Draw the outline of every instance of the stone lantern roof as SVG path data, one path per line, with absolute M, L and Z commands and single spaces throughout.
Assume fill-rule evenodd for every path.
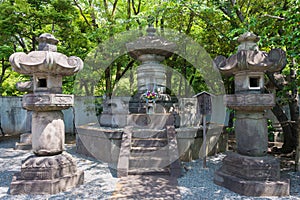
M 58 75 L 67 76 L 72 75 L 79 71 L 83 68 L 83 61 L 79 58 L 74 56 L 68 57 L 61 53 L 56 52 L 58 40 L 54 36 L 50 34 L 46 33 L 47 34 L 42 34 L 39 38 L 39 46 L 38 51 L 34 51 L 27 54 L 22 52 L 18 52 L 11 55 L 9 59 L 14 71 L 15 71 L 21 74 L 31 75 L 35 74 Z
M 214 60 L 221 73 L 225 75 L 232 75 L 243 71 L 246 72 L 267 72 L 265 71 L 274 72 L 279 71 L 285 67 L 286 63 L 286 55 L 284 51 L 280 49 L 274 49 L 267 53 L 259 50 L 257 43 L 259 41 L 259 37 L 252 33 L 246 32 L 238 38 L 238 42 L 240 42 L 237 53 L 231 56 L 227 59 L 223 56 L 219 56 Z
M 129 52 L 130 56 L 134 58 L 139 60 L 139 58 L 143 55 L 152 54 L 160 56 L 162 56 L 165 58 L 167 58 L 171 56 L 176 48 L 176 45 L 173 43 L 168 41 L 162 37 L 158 36 L 155 34 L 156 30 L 153 26 L 154 25 L 150 25 L 147 29 L 147 35 L 139 38 L 138 40 L 126 44 L 126 47 Z

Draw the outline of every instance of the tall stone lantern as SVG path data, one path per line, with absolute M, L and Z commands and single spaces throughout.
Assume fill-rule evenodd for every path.
M 77 170 L 77 166 L 75 161 L 69 153 L 64 152 L 64 145 L 65 129 L 62 110 L 71 107 L 74 102 L 73 95 L 68 95 L 62 94 L 62 80 L 63 76 L 69 76 L 74 74 L 83 68 L 83 63 L 81 59 L 74 56 L 68 57 L 65 55 L 57 52 L 57 46 L 58 41 L 53 35 L 45 33 L 39 37 L 39 42 L 38 51 L 34 51 L 27 54 L 19 52 L 10 56 L 10 60 L 13 70 L 21 74 L 31 75 L 33 78 L 33 93 L 28 94 L 23 96 L 23 107 L 28 110 L 32 111 L 32 147 L 34 155 L 31 156 L 22 161 L 21 172 L 16 174 L 11 183 L 10 190 L 10 194 L 54 194 L 76 186 L 83 183 L 83 172 Z
M 272 50 L 268 53 L 260 51 L 257 44 L 259 37 L 251 33 L 247 32 L 238 38 L 239 45 L 237 53 L 227 58 L 220 56 L 215 59 L 216 64 L 222 74 L 234 76 L 235 90 L 235 94 L 226 95 L 224 100 L 227 107 L 235 110 L 236 121 L 235 125 L 235 129 L 237 148 L 237 152 L 228 154 L 223 161 L 223 165 L 219 170 L 215 172 L 214 182 L 239 194 L 251 196 L 280 196 L 289 195 L 289 180 L 280 178 L 280 162 L 273 157 L 267 155 L 268 145 L 268 140 L 267 123 L 265 115 L 265 110 L 270 109 L 275 105 L 275 99 L 274 94 L 264 93 L 264 76 L 266 71 L 271 72 L 275 72 L 284 68 L 286 64 L 286 59 L 285 52 L 280 49 L 276 49 Z

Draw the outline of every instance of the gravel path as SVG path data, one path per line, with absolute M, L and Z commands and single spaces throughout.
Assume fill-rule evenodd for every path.
M 10 140 L 8 141 L 0 141 L 0 200 L 10 200 L 53 199 L 109 199 L 114 191 L 118 179 L 116 177 L 116 171 L 106 163 L 102 163 L 84 156 L 77 154 L 73 145 L 67 145 L 66 147 L 68 152 L 72 154 L 77 161 L 78 168 L 85 171 L 85 183 L 79 187 L 54 195 L 22 195 L 12 196 L 8 194 L 9 187 L 12 177 L 15 172 L 20 171 L 21 161 L 32 154 L 28 151 L 14 150 L 13 148 L 17 140 Z M 214 157 L 209 157 L 207 163 L 208 169 L 202 169 L 202 164 L 199 160 L 187 163 L 183 163 L 184 169 L 184 176 L 178 179 L 179 188 L 181 193 L 182 199 L 202 200 L 203 199 L 213 200 L 217 199 L 224 200 L 232 199 L 255 200 L 283 199 L 284 200 L 291 199 L 293 200 L 300 199 L 300 172 L 290 172 L 283 174 L 291 179 L 291 196 L 282 198 L 274 197 L 257 198 L 241 196 L 234 193 L 222 187 L 218 186 L 213 183 L 213 177 L 214 171 L 220 167 L 224 154 L 220 154 Z

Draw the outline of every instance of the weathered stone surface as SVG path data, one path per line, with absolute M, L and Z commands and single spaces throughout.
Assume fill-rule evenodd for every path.
M 214 183 L 216 184 L 226 188 L 241 195 L 252 196 L 258 196 L 256 197 L 263 196 L 288 196 L 290 192 L 290 184 L 289 179 L 284 179 L 276 181 L 264 181 L 246 180 L 239 178 L 235 176 L 226 174 L 221 171 L 217 171 L 215 172 Z
M 235 130 L 236 134 L 237 152 L 243 155 L 254 156 L 264 156 L 267 154 L 268 146 L 268 140 L 267 121 L 263 113 L 255 113 L 251 112 L 247 113 L 240 111 L 236 111 L 236 121 Z
M 257 157 L 243 156 L 236 153 L 232 153 L 224 158 L 222 167 L 215 172 L 214 182 L 219 185 L 229 189 L 237 193 L 242 195 L 255 196 L 285 196 L 289 195 L 290 184 L 288 179 L 280 179 L 280 165 L 279 161 L 269 156 L 261 157 Z
M 143 37 L 139 37 L 136 41 L 132 42 L 126 44 L 126 47 L 131 57 L 138 60 L 143 63 L 137 68 L 137 82 L 138 94 L 141 95 L 147 91 L 153 91 L 158 92 L 162 94 L 166 94 L 166 67 L 160 63 L 166 58 L 172 55 L 176 47 L 175 43 L 170 42 L 159 36 L 155 35 L 156 29 L 150 23 L 147 31 L 147 35 Z
M 236 94 L 243 93 L 262 93 L 262 92 L 264 89 L 264 72 L 256 72 L 246 71 L 242 71 L 235 74 L 235 92 Z
M 64 191 L 71 188 L 83 183 L 83 172 L 77 170 L 76 162 L 69 154 L 65 153 L 59 155 L 53 156 L 31 156 L 24 160 L 21 168 L 21 172 L 15 175 L 11 183 L 10 190 L 10 194 L 14 195 L 17 194 L 53 194 Z
M 27 109 L 27 110 L 42 111 L 49 111 L 54 110 L 52 111 L 66 109 L 70 107 L 74 104 L 74 99 L 73 95 L 57 94 L 28 94 L 23 96 L 23 107 Z
M 100 117 L 100 125 L 105 127 L 109 127 L 120 128 L 125 127 L 127 124 L 127 118 L 128 114 L 110 114 L 103 113 Z
M 60 192 L 83 183 L 83 173 L 77 171 L 76 164 L 70 155 L 62 153 L 64 149 L 65 129 L 62 110 L 68 108 L 73 105 L 73 96 L 61 94 L 62 90 L 62 77 L 68 75 L 72 75 L 82 69 L 83 63 L 81 59 L 77 57 L 68 57 L 60 53 L 56 53 L 58 40 L 52 35 L 47 33 L 41 35 L 39 39 L 39 51 L 30 52 L 28 55 L 24 53 L 15 53 L 10 56 L 10 62 L 16 72 L 33 76 L 33 94 L 28 94 L 23 97 L 23 106 L 25 109 L 32 110 L 32 145 L 33 153 L 40 157 L 32 156 L 28 157 L 22 164 L 21 173 L 17 173 L 13 178 L 10 188 L 11 194 L 52 194 Z
M 127 122 L 127 123 L 129 126 L 133 126 L 137 128 L 153 129 L 160 130 L 158 129 L 163 129 L 166 125 L 169 117 L 170 117 L 171 114 L 153 113 L 155 114 L 134 114 L 128 115 Z
M 172 55 L 175 49 L 176 49 L 176 45 L 173 43 L 166 40 L 162 37 L 158 36 L 155 35 L 156 30 L 151 24 L 147 30 L 147 35 L 143 37 L 141 37 L 137 40 L 133 42 L 129 43 L 126 44 L 126 47 L 130 54 L 134 59 L 139 59 L 141 55 L 150 54 L 154 54 L 162 56 L 166 58 Z
M 100 160 L 105 162 L 117 164 L 120 151 L 123 129 L 116 128 L 100 127 L 96 125 L 87 125 L 83 126 L 77 127 L 78 133 L 76 136 L 76 148 L 77 152 Z M 104 151 L 101 150 L 104 149 Z
M 20 150 L 31 150 L 32 148 L 32 134 L 30 133 L 24 133 L 20 135 L 20 142 L 16 142 L 15 147 L 15 149 Z
M 43 74 L 62 75 L 66 76 L 67 75 L 72 75 L 77 72 L 81 70 L 83 66 L 83 61 L 79 58 L 74 56 L 68 57 L 65 55 L 57 52 L 47 51 L 34 51 L 27 54 L 20 52 L 12 54 L 9 59 L 12 66 L 15 71 L 21 74 L 25 74 L 29 75 L 36 74 Z
M 63 115 L 61 111 L 53 111 L 49 112 L 33 112 L 32 117 L 32 144 L 33 152 L 37 155 L 53 155 L 61 153 L 64 149 L 64 128 Z
M 226 174 L 238 177 L 242 179 L 248 180 L 263 181 L 276 181 L 280 179 L 280 162 L 276 159 L 270 156 L 257 157 L 245 156 L 235 153 L 231 153 L 223 159 L 223 164 L 220 170 L 221 171 Z
M 129 165 L 129 161 L 131 144 L 132 136 L 132 132 L 131 128 L 127 127 L 124 131 L 122 136 L 122 140 L 119 157 L 118 159 L 117 172 L 118 178 L 126 176 L 128 176 Z
M 22 92 L 32 92 L 33 90 L 33 82 L 31 81 L 28 81 L 24 82 L 17 82 L 16 86 L 17 90 L 21 91 Z
M 252 112 L 257 111 L 264 111 L 264 110 L 272 108 L 275 104 L 274 94 L 233 94 L 231 95 L 225 95 L 224 98 L 224 103 L 225 103 L 227 107 L 237 110 L 248 111 Z
M 190 127 L 199 126 L 202 119 L 200 115 L 200 114 L 197 113 L 197 98 L 180 98 L 178 102 L 179 106 L 180 128 L 181 127 Z
M 289 195 L 289 180 L 280 180 L 280 165 L 273 157 L 266 157 L 268 148 L 268 137 L 267 122 L 263 112 L 267 109 L 271 109 L 275 104 L 275 99 L 273 94 L 263 94 L 264 90 L 264 71 L 274 72 L 281 70 L 286 64 L 286 56 L 284 51 L 280 49 L 271 50 L 269 54 L 265 52 L 259 51 L 257 43 L 260 38 L 251 33 L 245 33 L 237 40 L 241 43 L 238 48 L 238 52 L 227 59 L 224 57 L 216 57 L 215 62 L 222 74 L 229 75 L 234 75 L 235 81 L 235 94 L 225 96 L 224 99 L 226 106 L 235 110 L 236 112 L 235 130 L 237 147 L 237 153 L 228 155 L 223 161 L 223 166 L 215 172 L 214 182 L 233 191 L 243 195 L 256 196 L 282 196 Z
M 237 40 L 241 43 L 238 49 L 238 52 L 227 59 L 223 56 L 219 56 L 214 60 L 221 73 L 226 75 L 230 75 L 235 74 L 242 71 L 263 72 L 268 71 L 273 72 L 281 70 L 286 64 L 286 55 L 284 51 L 280 49 L 273 49 L 268 53 L 259 51 L 258 46 L 256 43 L 260 38 L 251 33 L 245 33 Z

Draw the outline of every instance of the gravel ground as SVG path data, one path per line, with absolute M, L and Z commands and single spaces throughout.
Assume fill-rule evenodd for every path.
M 19 200 L 44 199 L 109 199 L 115 188 L 115 186 L 118 180 L 116 177 L 116 170 L 109 166 L 109 165 L 78 154 L 75 151 L 74 145 L 67 145 L 66 147 L 68 152 L 76 158 L 79 169 L 85 171 L 85 183 L 79 187 L 54 195 L 21 195 L 13 196 L 8 194 L 10 182 L 14 173 L 20 171 L 21 161 L 32 154 L 27 151 L 13 150 L 16 140 L 9 140 L 7 141 L 0 141 L 0 200 L 17 199 Z M 222 187 L 218 186 L 213 183 L 213 177 L 214 171 L 220 167 L 224 154 L 219 154 L 219 155 L 208 158 L 207 164 L 208 168 L 203 170 L 202 166 L 202 162 L 199 160 L 187 163 L 183 163 L 184 169 L 184 176 L 178 179 L 179 188 L 181 193 L 182 199 L 200 200 L 204 199 L 213 200 L 218 199 L 226 200 L 230 199 L 257 200 L 281 199 L 285 200 L 290 199 L 294 200 L 298 199 L 300 200 L 300 172 L 286 172 L 283 176 L 288 176 L 291 180 L 291 196 L 282 198 L 272 197 L 257 198 L 241 196 L 234 193 Z

